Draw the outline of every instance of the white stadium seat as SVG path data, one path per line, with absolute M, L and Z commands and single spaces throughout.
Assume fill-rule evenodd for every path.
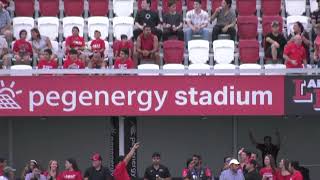
M 51 40 L 51 42 L 53 54 L 58 55 L 59 53 L 59 43 L 56 41 Z
M 122 34 L 126 34 L 128 36 L 128 40 L 129 39 L 133 37 L 133 33 L 134 19 L 131 17 L 114 17 L 113 20 L 113 32 L 114 36 L 117 40 L 121 40 L 121 36 Z
M 68 17 L 63 18 L 63 35 L 65 38 L 71 35 L 72 35 L 72 29 L 75 25 L 76 26 L 79 28 L 79 36 L 83 36 L 84 30 L 84 19 L 82 17 L 70 16 Z
M 237 67 L 233 64 L 217 64 L 212 67 L 216 70 L 235 70 L 236 68 Z M 235 73 L 215 73 L 215 75 L 235 75 Z
M 32 66 L 28 65 L 13 65 L 9 68 L 12 70 L 19 70 L 13 74 L 10 75 L 13 76 L 32 76 L 32 73 L 27 73 L 22 70 L 32 70 Z
M 40 32 L 40 34 L 46 36 L 51 40 L 56 40 L 57 37 L 58 39 L 59 31 L 59 19 L 56 17 L 39 17 L 38 20 L 38 28 Z
M 108 37 L 109 29 L 109 19 L 107 17 L 99 16 L 88 17 L 88 35 L 90 39 L 94 39 L 94 31 L 96 30 L 100 31 L 102 40 L 103 39 L 106 39 Z
M 165 64 L 164 66 L 163 64 L 163 69 L 166 70 L 184 70 L 185 68 L 185 66 L 181 64 Z M 170 75 L 168 76 L 173 75 L 173 76 L 176 75 L 185 75 L 182 73 L 166 73 L 163 75 Z
M 219 64 L 229 64 L 234 60 L 234 56 L 235 46 L 234 41 L 230 40 L 215 40 L 214 42 L 213 40 L 213 44 L 214 60 Z
M 116 15 L 117 16 L 125 16 L 130 17 L 133 12 L 133 10 L 134 0 L 113 0 L 113 8 L 114 12 Z
M 286 11 L 288 14 L 289 15 L 301 15 L 306 12 L 306 0 L 285 0 L 285 3 Z
M 30 30 L 34 27 L 34 19 L 30 17 L 17 17 L 13 18 L 13 34 L 16 39 L 20 39 L 19 36 L 20 31 L 24 29 L 25 30 L 27 31 L 27 39 L 30 40 L 31 38 L 31 34 Z
M 318 8 L 318 4 L 317 0 L 310 0 L 310 11 L 313 12 L 317 10 Z
M 139 64 L 137 68 L 140 70 L 159 70 L 159 65 L 155 64 L 141 64 L 140 66 Z M 157 73 L 139 73 L 139 75 L 144 75 L 149 76 L 160 75 Z
M 240 70 L 261 70 L 261 65 L 257 64 L 245 63 L 246 64 L 241 64 L 239 67 Z M 260 73 L 239 73 L 242 75 L 260 75 Z
M 288 35 L 292 33 L 293 31 L 293 27 L 294 23 L 298 22 L 302 23 L 305 29 L 308 30 L 309 20 L 310 19 L 306 16 L 288 16 L 287 19 L 287 33 Z
M 264 67 L 266 70 L 273 69 L 277 70 L 278 69 L 286 69 L 286 65 L 282 64 L 268 64 L 264 65 Z M 264 73 L 267 75 L 283 75 L 286 73 L 274 73 L 270 72 L 272 73 Z
M 189 70 L 210 70 L 210 65 L 206 64 L 202 64 L 196 63 L 198 64 L 190 64 L 188 67 Z M 207 73 L 189 73 L 189 75 L 198 75 L 205 74 Z
M 189 62 L 190 61 L 194 64 L 199 64 L 197 63 L 203 64 L 207 63 L 207 62 L 209 59 L 209 42 L 205 40 L 192 40 L 188 42 Z

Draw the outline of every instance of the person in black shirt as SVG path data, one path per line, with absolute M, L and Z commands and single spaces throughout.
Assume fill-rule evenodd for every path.
M 272 138 L 269 136 L 265 136 L 264 139 L 264 143 L 258 143 L 254 137 L 253 132 L 251 131 L 249 132 L 249 136 L 251 141 L 256 147 L 258 149 L 262 152 L 262 159 L 265 159 L 265 156 L 269 154 L 271 154 L 273 158 L 274 156 L 275 162 L 277 157 L 277 156 L 280 149 L 281 140 L 280 139 L 280 134 L 278 130 L 276 130 L 277 143 L 275 144 L 272 143 Z M 264 163 L 263 161 L 263 165 L 264 167 Z
M 97 152 L 95 155 L 94 153 L 91 159 L 92 161 L 92 167 L 89 167 L 85 172 L 84 176 L 84 180 L 112 180 L 113 178 L 110 171 L 107 167 L 103 167 L 102 164 L 102 158 L 99 153 L 98 155 Z
M 142 10 L 141 11 L 137 13 L 135 20 L 135 26 L 136 28 L 133 33 L 134 33 L 134 38 L 137 39 L 137 38 L 143 31 L 143 27 L 146 25 L 150 26 L 152 29 L 152 33 L 156 35 L 160 41 L 162 33 L 162 32 L 160 29 L 160 19 L 157 13 L 153 11 L 150 10 L 151 2 L 151 0 L 143 0 L 141 3 Z
M 179 40 L 184 41 L 183 23 L 183 19 L 181 15 L 182 14 L 177 13 L 176 10 L 176 1 L 174 0 L 172 0 L 168 2 L 169 8 L 169 13 L 163 16 L 163 39 L 164 41 L 168 40 L 170 36 L 177 36 Z
M 161 157 L 159 153 L 154 153 L 152 156 L 152 164 L 150 167 L 146 168 L 144 176 L 144 180 L 158 180 L 162 179 L 166 180 L 170 180 L 171 178 L 170 172 L 169 172 L 168 168 L 161 164 L 160 163 Z
M 245 175 L 245 180 L 261 180 L 262 178 L 260 174 L 258 172 L 256 168 L 257 164 L 258 163 L 254 160 L 250 160 L 246 165 L 246 170 L 248 171 Z

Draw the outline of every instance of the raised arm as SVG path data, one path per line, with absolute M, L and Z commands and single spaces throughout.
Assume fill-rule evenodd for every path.
M 275 133 L 276 137 L 276 146 L 280 149 L 281 142 L 280 133 L 278 129 L 277 128 Z
M 135 151 L 139 148 L 140 144 L 138 143 L 134 144 L 134 145 L 131 149 L 129 153 L 128 153 L 124 159 L 124 161 L 127 165 L 129 162 L 132 158 L 135 153 Z
M 251 142 L 253 145 L 257 145 L 258 143 L 255 138 L 251 129 L 249 132 L 249 137 L 251 141 Z

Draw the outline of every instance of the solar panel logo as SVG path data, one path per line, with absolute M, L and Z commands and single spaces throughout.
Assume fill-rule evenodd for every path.
M 17 109 L 21 109 L 21 106 L 14 100 L 16 96 L 17 95 L 22 93 L 22 90 L 15 91 L 13 90 L 15 83 L 14 81 L 11 82 L 9 87 L 6 87 L 5 82 L 2 80 L 0 80 L 0 110 L 6 110 L 10 109 L 12 110 Z

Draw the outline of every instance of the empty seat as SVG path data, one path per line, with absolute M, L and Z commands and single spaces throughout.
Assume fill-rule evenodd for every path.
M 33 17 L 34 13 L 34 0 L 16 0 L 14 1 L 15 7 L 15 11 L 14 9 L 15 15 L 16 16 L 22 16 Z
M 235 46 L 234 41 L 230 40 L 215 40 L 214 42 L 213 40 L 213 44 L 214 60 L 219 64 L 229 64 L 234 60 L 234 56 Z
M 190 64 L 188 67 L 189 70 L 210 70 L 211 66 L 210 68 L 210 65 L 206 64 Z M 195 75 L 210 74 L 208 73 L 204 73 L 198 72 L 200 73 L 189 73 L 189 75 Z
M 34 19 L 30 17 L 16 17 L 14 18 L 13 19 L 13 34 L 16 39 L 19 39 L 19 35 L 20 31 L 24 29 L 25 30 L 27 31 L 27 39 L 31 39 L 31 34 L 30 30 L 34 27 Z
M 131 15 L 133 12 L 133 8 L 134 0 L 113 0 L 113 9 L 115 14 L 120 17 L 121 16 L 131 16 Z
M 39 17 L 38 20 L 38 28 L 41 34 L 46 36 L 51 40 L 56 40 L 54 39 L 58 38 L 59 30 L 59 19 L 56 17 Z
M 163 67 L 164 70 L 183 70 L 185 69 L 184 65 L 180 64 L 165 64 Z M 182 73 L 166 73 L 163 75 L 173 75 L 171 76 L 178 75 L 185 75 Z
M 82 16 L 84 9 L 84 0 L 64 0 L 64 10 L 65 16 Z
M 238 34 L 240 39 L 256 39 L 257 35 L 258 22 L 258 18 L 255 16 L 238 16 L 238 20 L 237 24 L 238 28 Z
M 194 9 L 194 0 L 188 0 L 186 1 L 187 5 L 187 9 L 188 11 Z M 207 11 L 207 0 L 201 0 L 201 8 L 206 11 Z
M 213 70 L 222 70 L 235 71 L 236 68 L 237 67 L 233 64 L 215 64 L 213 68 L 215 69 Z M 230 72 L 232 73 L 228 72 L 217 72 L 213 74 L 218 75 L 223 75 L 221 76 L 228 75 L 235 75 L 235 72 L 234 73 Z
M 247 63 L 245 64 L 241 64 L 239 67 L 240 70 L 261 70 L 261 65 L 252 63 Z M 254 72 L 250 72 L 246 73 L 242 72 L 239 74 L 244 75 L 258 75 L 262 74 L 258 72 L 259 73 Z
M 237 10 L 238 14 L 241 16 L 250 16 L 255 14 L 256 8 L 256 0 L 238 0 L 237 2 L 236 0 Z
M 183 41 L 175 40 L 168 40 L 163 43 L 164 63 L 182 63 L 184 58 L 184 43 Z
M 285 0 L 285 3 L 286 11 L 288 14 L 289 15 L 301 15 L 306 12 L 306 0 Z
M 209 59 L 209 42 L 205 40 L 192 40 L 188 42 L 189 60 L 191 63 L 196 64 L 206 64 Z
M 109 19 L 107 17 L 99 16 L 88 17 L 88 35 L 90 39 L 94 39 L 94 31 L 96 30 L 100 31 L 102 40 L 103 39 L 106 39 L 108 37 L 109 29 Z
M 262 21 L 262 25 L 263 33 L 264 37 L 267 33 L 271 32 L 271 23 L 274 21 L 278 21 L 280 26 L 279 25 L 280 31 L 281 32 L 282 32 L 283 26 L 283 20 L 281 16 L 263 16 Z
M 113 31 L 114 37 L 118 40 L 122 39 L 121 38 L 122 33 L 123 34 L 127 35 L 128 39 L 132 38 L 133 36 L 133 31 L 134 19 L 131 17 L 114 17 L 113 20 Z
M 108 16 L 109 10 L 109 0 L 89 0 L 89 12 L 90 16 Z
M 79 35 L 82 36 L 83 36 L 84 28 L 84 19 L 82 17 L 78 17 L 72 16 L 71 17 L 67 17 L 63 18 L 63 35 L 65 38 L 71 35 L 72 35 L 72 29 L 75 25 L 76 26 L 79 28 Z
M 260 57 L 259 56 L 259 42 L 256 40 L 240 40 L 239 43 L 239 54 L 240 62 L 243 63 L 257 63 Z
M 281 0 L 261 0 L 261 6 L 262 12 L 264 16 L 275 16 L 280 14 L 281 8 Z
M 15 72 L 10 75 L 13 76 L 32 76 L 32 73 L 30 72 L 26 72 L 23 70 L 32 70 L 32 66 L 28 65 L 13 65 L 9 68 L 12 70 L 16 70 Z
M 151 3 L 151 5 L 150 10 L 154 11 L 158 11 L 158 0 L 152 0 Z M 138 11 L 141 11 L 142 9 L 141 4 L 143 0 L 138 0 Z
M 264 68 L 267 70 L 272 70 L 270 71 L 274 70 L 277 70 L 286 69 L 286 65 L 282 64 L 267 64 L 263 66 L 265 67 Z M 267 72 L 264 74 L 269 75 L 285 75 L 285 73 L 273 72 Z
M 169 0 L 162 0 L 162 8 L 163 14 L 167 14 L 169 11 L 169 4 L 168 6 Z M 176 3 L 176 10 L 178 13 L 182 13 L 182 8 L 183 4 L 182 0 L 177 0 Z
M 293 27 L 296 22 L 299 22 L 303 24 L 305 30 L 307 30 L 309 23 L 309 18 L 305 16 L 288 16 L 287 19 L 287 33 L 288 35 L 293 32 Z
M 159 65 L 155 64 L 141 64 L 140 66 L 139 64 L 137 68 L 140 70 L 159 70 Z M 151 73 L 147 72 L 149 73 L 139 73 L 139 75 L 151 76 L 154 75 L 159 75 L 159 73 L 155 73 L 149 72 Z
M 59 0 L 39 0 L 39 9 L 40 7 L 39 11 L 41 12 L 39 12 L 41 16 L 57 16 L 59 12 Z

